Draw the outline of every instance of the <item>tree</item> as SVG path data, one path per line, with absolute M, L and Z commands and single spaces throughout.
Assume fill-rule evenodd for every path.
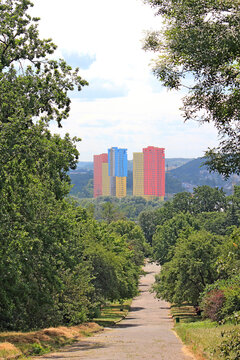
M 184 213 L 188 212 L 191 213 L 192 211 L 192 194 L 188 192 L 184 191 L 186 192 L 182 192 L 175 194 L 172 200 L 172 204 L 173 212 L 176 213 L 182 212 Z
M 0 32 L 0 101 L 1 105 L 0 118 L 1 123 L 11 122 L 12 117 L 21 115 L 22 119 L 27 126 L 31 125 L 33 117 L 43 117 L 45 121 L 56 120 L 60 126 L 62 120 L 68 117 L 70 109 L 70 99 L 67 93 L 69 90 L 73 90 L 76 85 L 79 90 L 88 83 L 78 75 L 78 69 L 74 70 L 63 60 L 50 60 L 46 57 L 54 53 L 56 46 L 50 39 L 40 40 L 37 26 L 38 18 L 31 18 L 27 12 L 29 7 L 34 5 L 28 0 L 2 0 L 0 6 L 0 13 L 1 17 Z
M 52 55 L 56 47 L 51 40 L 40 40 L 37 25 L 38 19 L 30 17 L 27 12 L 32 3 L 27 0 L 2 0 L 0 6 L 0 156 L 0 241 L 1 245 L 0 262 L 1 281 L 0 292 L 0 311 L 1 327 L 11 329 L 26 329 L 63 323 L 79 322 L 87 319 L 89 300 L 88 294 L 92 286 L 90 282 L 91 276 L 87 262 L 83 258 L 80 246 L 78 246 L 77 255 L 73 247 L 74 230 L 76 226 L 76 209 L 64 200 L 70 189 L 69 169 L 75 169 L 78 157 L 78 152 L 75 144 L 77 138 L 71 139 L 67 133 L 63 139 L 57 135 L 52 135 L 48 129 L 49 120 L 56 120 L 60 127 L 61 120 L 67 118 L 70 110 L 70 101 L 67 92 L 77 86 L 79 90 L 87 83 L 78 74 L 78 70 L 73 70 L 62 60 L 49 60 L 47 56 Z M 75 262 L 70 256 L 71 252 L 75 252 Z
M 227 204 L 227 200 L 224 191 L 221 189 L 215 188 L 205 185 L 202 186 L 199 186 L 195 188 L 194 187 L 192 202 L 193 211 L 195 214 L 203 212 L 222 211 L 226 210 Z
M 132 259 L 135 264 L 141 267 L 144 263 L 144 255 L 148 255 L 147 254 L 150 249 L 147 245 L 143 232 L 139 225 L 136 225 L 133 221 L 123 220 L 119 220 L 115 222 L 113 222 L 109 225 L 109 229 L 110 231 L 120 235 L 125 239 L 128 246 L 132 253 Z
M 153 70 L 155 75 L 167 88 L 179 90 L 183 88 L 188 91 L 184 99 L 183 111 L 185 120 L 193 119 L 202 122 L 213 122 L 222 138 L 218 148 L 210 150 L 205 154 L 209 157 L 207 163 L 211 170 L 216 170 L 228 177 L 232 173 L 240 173 L 240 144 L 239 135 L 240 93 L 239 89 L 240 29 L 239 23 L 240 17 L 239 2 L 235 0 L 184 1 L 160 0 L 144 0 L 157 10 L 156 14 L 162 16 L 164 20 L 164 27 L 161 32 L 153 31 L 146 36 L 145 49 L 151 50 L 159 54 L 155 61 Z
M 154 259 L 161 265 L 171 260 L 172 257 L 174 256 L 175 246 L 178 239 L 182 233 L 188 233 L 194 230 L 199 230 L 200 226 L 193 216 L 188 213 L 184 214 L 185 213 L 179 213 L 167 221 L 165 221 L 163 225 L 157 227 L 155 234 L 153 236 L 153 240 L 152 244 L 153 248 Z
M 219 212 L 213 211 L 215 212 L 204 212 L 197 214 L 196 219 L 200 224 L 202 228 L 203 228 L 207 231 L 213 234 L 220 235 L 227 235 L 229 232 L 229 228 L 232 224 L 230 220 L 229 222 L 229 217 L 227 212 Z
M 101 215 L 102 219 L 103 219 L 109 224 L 113 221 L 118 219 L 124 217 L 124 215 L 120 213 L 114 204 L 108 201 L 102 204 L 102 211 Z
M 194 304 L 198 304 L 200 295 L 203 291 L 206 285 L 214 283 L 218 278 L 217 268 L 215 263 L 221 251 L 221 245 L 224 238 L 215 236 L 205 231 L 193 231 L 184 238 L 184 233 L 178 240 L 174 251 L 174 255 L 171 260 L 163 265 L 160 273 L 156 278 L 156 283 L 154 286 L 157 296 L 168 301 L 180 304 L 186 301 Z
M 155 232 L 158 225 L 162 225 L 165 221 L 170 219 L 175 215 L 177 211 L 174 208 L 173 201 L 168 201 L 164 203 L 164 205 L 160 208 L 155 209 L 157 210 L 148 210 L 141 212 L 138 219 L 139 219 L 139 223 L 144 233 L 147 242 L 151 244 L 152 244 L 152 238 Z
M 239 226 L 240 224 L 240 211 L 239 213 L 240 205 L 240 187 L 238 186 L 234 186 L 234 194 L 228 197 L 229 206 L 227 215 L 228 217 L 229 226 L 232 225 Z

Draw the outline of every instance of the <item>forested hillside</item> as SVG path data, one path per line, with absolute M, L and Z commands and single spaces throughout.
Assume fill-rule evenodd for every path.
M 239 184 L 240 180 L 239 176 L 235 175 L 230 176 L 230 178 L 226 180 L 223 176 L 215 172 L 210 172 L 206 165 L 204 165 L 207 159 L 203 158 L 199 158 L 191 161 L 177 168 L 170 170 L 169 173 L 172 177 L 180 182 L 185 189 L 192 192 L 194 187 L 204 185 L 208 185 L 212 187 L 216 187 L 223 188 L 229 195 L 233 190 L 233 186 Z

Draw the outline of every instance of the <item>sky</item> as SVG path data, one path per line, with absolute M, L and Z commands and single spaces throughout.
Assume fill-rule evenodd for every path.
M 31 14 L 41 18 L 39 25 L 40 36 L 46 38 L 52 38 L 58 47 L 55 56 L 63 58 L 73 67 L 79 67 L 81 76 L 90 83 L 80 92 L 69 93 L 72 102 L 71 107 L 70 117 L 62 123 L 63 127 L 59 129 L 55 123 L 50 125 L 52 132 L 62 134 L 68 133 L 72 136 L 79 136 L 82 140 L 77 146 L 80 153 L 80 161 L 93 161 L 93 155 L 107 152 L 108 148 L 115 146 L 128 149 L 128 158 L 132 160 L 132 153 L 142 151 L 142 147 L 153 146 L 165 148 L 167 158 L 181 157 L 192 158 L 203 156 L 208 147 L 213 147 L 217 145 L 217 133 L 212 125 L 200 125 L 193 121 L 184 122 L 181 110 L 183 93 L 166 90 L 152 74 L 151 65 L 154 54 L 142 50 L 144 36 L 147 30 L 157 30 L 161 28 L 161 17 L 153 15 L 155 10 L 141 0 L 90 0 L 32 0 L 34 4 Z

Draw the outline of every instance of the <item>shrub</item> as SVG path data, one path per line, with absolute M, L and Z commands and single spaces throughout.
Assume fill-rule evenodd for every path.
M 240 289 L 239 285 L 231 285 L 233 286 L 229 286 L 223 289 L 224 292 L 225 300 L 221 310 L 222 318 L 223 318 L 234 313 L 235 312 L 240 311 Z
M 201 306 L 202 307 L 204 312 L 202 316 L 209 318 L 213 321 L 217 321 L 221 320 L 221 310 L 223 306 L 225 300 L 225 296 L 223 290 L 218 289 L 214 289 L 207 293 L 204 297 Z
M 219 346 L 220 354 L 220 355 L 223 359 L 230 360 L 239 360 L 240 358 L 240 333 L 239 329 L 235 329 L 230 331 L 222 332 L 223 340 Z

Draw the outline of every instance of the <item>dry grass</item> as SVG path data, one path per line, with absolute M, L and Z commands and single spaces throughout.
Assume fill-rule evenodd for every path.
M 95 333 L 100 331 L 103 329 L 97 324 L 92 322 L 76 326 L 69 327 L 65 327 L 61 326 L 56 328 L 47 328 L 39 331 L 23 333 L 24 332 L 6 332 L 0 333 L 0 360 L 12 359 L 23 356 L 39 355 L 58 349 L 58 348 L 67 344 L 70 344 L 83 338 L 83 337 L 90 336 Z
M 5 343 L 0 343 L 0 360 L 6 359 L 8 358 L 20 356 L 22 353 L 19 349 L 12 344 L 8 342 L 3 342 Z

